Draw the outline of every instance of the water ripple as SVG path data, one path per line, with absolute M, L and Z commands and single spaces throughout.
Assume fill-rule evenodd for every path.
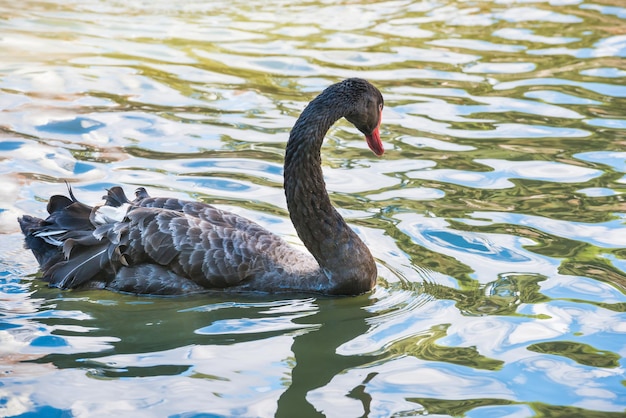
M 622 248 L 626 247 L 626 237 L 624 233 L 625 228 L 621 220 L 616 220 L 604 223 L 589 223 L 560 220 L 537 216 L 518 214 L 514 214 L 490 212 L 474 212 L 471 216 L 481 219 L 487 219 L 493 222 L 530 226 L 537 229 L 559 236 L 586 242 L 601 248 Z

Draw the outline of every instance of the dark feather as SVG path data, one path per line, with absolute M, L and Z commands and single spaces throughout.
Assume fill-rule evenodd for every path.
M 63 258 L 62 252 L 58 247 L 47 242 L 43 239 L 34 235 L 39 231 L 45 228 L 46 224 L 44 220 L 34 217 L 25 214 L 23 217 L 18 218 L 18 222 L 25 237 L 25 247 L 32 251 L 40 266 L 49 263 L 53 264 L 61 261 Z
M 105 199 L 105 205 L 116 207 L 120 207 L 122 205 L 126 203 L 130 203 L 124 192 L 122 188 L 117 186 L 107 190 L 107 195 L 103 196 L 103 199 Z
M 50 198 L 47 206 L 47 210 L 49 214 L 60 211 L 73 203 L 73 201 L 67 197 L 62 195 L 55 195 Z
M 74 247 L 70 258 L 52 265 L 44 274 L 44 280 L 48 281 L 51 286 L 63 288 L 77 288 L 90 281 L 95 280 L 112 270 L 108 256 L 107 247 L 106 242 L 99 245 Z
M 138 203 L 138 201 L 145 199 L 150 198 L 150 197 L 147 191 L 144 187 L 140 187 L 136 189 L 135 194 L 136 198 L 134 202 L 134 203 Z

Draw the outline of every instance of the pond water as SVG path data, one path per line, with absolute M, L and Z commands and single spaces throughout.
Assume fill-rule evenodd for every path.
M 626 114 L 626 9 L 621 0 L 329 1 L 28 1 L 0 3 L 0 416 L 152 417 L 275 416 L 381 417 L 420 415 L 480 417 L 622 416 L 626 408 Z M 98 203 L 105 189 L 121 183 L 129 194 L 140 185 L 154 194 L 201 200 L 245 215 L 299 245 L 287 213 L 282 186 L 282 162 L 289 129 L 306 103 L 329 84 L 354 75 L 369 79 L 385 96 L 382 135 L 387 153 L 375 158 L 354 127 L 341 120 L 329 133 L 322 151 L 327 185 L 334 203 L 371 249 L 379 265 L 378 286 L 369 294 L 349 298 L 221 294 L 175 298 L 147 298 L 102 291 L 59 291 L 38 280 L 35 258 L 23 248 L 16 217 L 25 213 L 43 216 L 49 195 L 64 192 L 68 181 L 81 201 Z

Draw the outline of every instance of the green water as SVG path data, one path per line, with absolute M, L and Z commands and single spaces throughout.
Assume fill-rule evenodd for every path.
M 476 417 L 621 417 L 626 410 L 626 238 L 624 193 L 626 189 L 626 7 L 618 0 L 299 2 L 275 1 L 80 1 L 0 2 L 0 416 L 152 417 L 275 416 L 382 417 L 426 415 Z M 288 132 L 306 103 L 330 83 L 354 76 L 370 79 L 385 95 L 382 132 L 386 155 L 375 158 L 356 129 L 344 120 L 332 127 L 322 150 L 325 178 L 333 202 L 370 248 L 380 267 L 378 284 L 370 294 L 349 298 L 255 295 L 210 295 L 179 298 L 142 298 L 102 291 L 63 292 L 38 281 L 36 260 L 23 248 L 16 217 L 26 213 L 44 217 L 48 196 L 64 192 L 69 181 L 80 200 L 97 204 L 106 188 L 120 184 L 129 192 L 142 185 L 152 194 L 202 200 L 246 216 L 300 245 L 288 216 L 282 188 L 282 163 Z

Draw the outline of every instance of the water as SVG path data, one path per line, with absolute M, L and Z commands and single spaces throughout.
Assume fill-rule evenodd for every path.
M 49 1 L 0 2 L 0 379 L 0 416 L 146 417 L 275 416 L 382 417 L 416 415 L 483 417 L 622 416 L 626 408 L 626 232 L 625 221 L 626 146 L 626 9 L 620 0 L 303 2 L 197 1 Z M 178 298 L 142 298 L 101 291 L 66 292 L 48 288 L 37 279 L 35 259 L 23 248 L 15 217 L 27 213 L 43 216 L 48 196 L 64 192 L 69 181 L 80 200 L 97 203 L 105 188 L 121 183 L 130 194 L 139 185 L 154 194 L 204 200 L 252 218 L 298 245 L 282 193 L 282 160 L 289 129 L 306 103 L 328 84 L 353 75 L 367 78 L 380 88 L 386 99 L 382 134 L 387 153 L 376 159 L 355 129 L 343 120 L 332 129 L 323 148 L 325 176 L 333 201 L 370 247 L 379 264 L 379 282 L 373 293 L 351 298 L 224 295 Z

